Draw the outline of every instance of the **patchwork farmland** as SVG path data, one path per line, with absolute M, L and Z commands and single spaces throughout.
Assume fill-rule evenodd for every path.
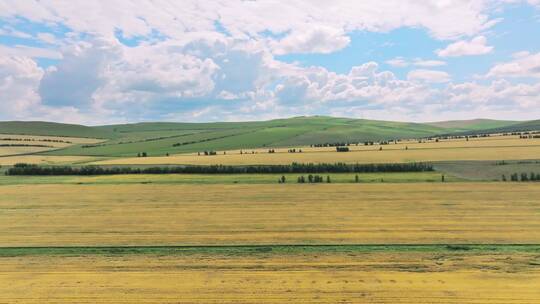
M 540 303 L 540 177 L 540 140 L 535 122 L 478 121 L 413 124 L 319 117 L 304 117 L 264 122 L 197 124 L 154 123 L 94 127 L 41 123 L 0 123 L 0 208 L 0 303 L 332 303 Z M 300 164 L 350 164 L 351 171 L 286 171 L 293 162 Z M 211 165 L 227 166 L 235 172 L 164 174 L 166 168 L 207 168 Z M 255 164 L 262 170 L 281 164 L 279 172 L 243 172 Z M 390 163 L 399 165 L 361 171 L 357 169 Z M 426 171 L 410 171 L 412 163 L 425 164 Z M 117 173 L 97 174 L 95 167 Z M 37 169 L 64 167 L 54 172 Z

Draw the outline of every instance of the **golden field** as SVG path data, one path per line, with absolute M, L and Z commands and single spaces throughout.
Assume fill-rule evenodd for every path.
M 84 246 L 251 244 L 492 244 L 540 244 L 540 183 L 423 183 L 389 184 L 346 184 L 188 185 L 160 185 L 146 184 L 124 185 L 24 185 L 0 186 L 0 246 Z
M 0 165 L 7 166 L 13 165 L 19 163 L 24 163 L 44 165 L 60 165 L 69 164 L 90 162 L 99 159 L 98 157 L 86 156 L 60 156 L 38 155 L 17 155 L 13 156 L 0 157 Z
M 302 147 L 302 153 L 288 153 L 286 149 L 275 149 L 277 153 L 267 153 L 268 149 L 247 149 L 241 155 L 239 150 L 220 152 L 213 156 L 200 156 L 195 153 L 189 154 L 178 154 L 173 156 L 122 158 L 104 160 L 93 163 L 101 165 L 126 165 L 130 164 L 153 165 L 176 164 L 208 165 L 213 164 L 243 165 L 272 164 L 289 164 L 293 162 L 304 163 L 332 163 L 336 162 L 355 163 L 392 163 L 460 160 L 514 160 L 537 159 L 540 154 L 540 139 L 521 139 L 513 137 L 496 137 L 491 139 L 461 140 L 450 140 L 437 142 L 433 141 L 425 143 L 411 142 L 405 142 L 396 144 L 367 146 L 350 146 L 351 152 L 336 152 L 334 147 L 324 147 L 320 148 Z
M 540 303 L 540 262 L 538 253 L 366 252 L 311 252 L 299 254 L 279 254 L 231 255 L 209 254 L 173 255 L 129 255 L 47 256 L 0 257 L 0 303 L 199 303 L 203 304 L 220 303 L 397 303 L 424 304 L 430 303 L 523 304 Z
M 30 145 L 28 146 L 20 146 L 16 147 L 4 146 L 0 146 L 0 156 L 7 156 L 23 154 L 28 154 L 41 152 L 68 147 L 69 146 L 77 144 L 92 144 L 104 141 L 100 139 L 68 137 L 48 136 L 20 135 L 16 134 L 0 134 L 0 145 L 13 145 L 17 144 L 22 145 Z M 11 161 L 0 158 L 0 165 L 12 165 Z M 39 163 L 37 158 L 29 158 L 28 160 L 34 163 Z M 30 146 L 33 145 L 47 146 L 45 147 Z
M 23 146 L 25 147 L 19 146 L 14 147 L 12 146 L 0 146 L 0 157 L 5 156 L 9 156 L 23 154 L 34 153 L 52 150 L 55 148 L 49 147 Z M 1 159 L 0 162 L 2 162 Z M 9 143 L 12 144 L 14 143 Z
M 403 140 L 396 143 L 382 144 L 374 143 L 373 145 L 355 144 L 348 146 L 351 151 L 378 151 L 382 145 L 383 150 L 404 150 L 405 148 L 412 149 L 426 149 L 449 148 L 491 147 L 528 146 L 540 146 L 540 138 L 522 139 L 515 135 L 508 135 L 506 136 L 496 136 L 465 139 L 461 138 L 457 139 L 441 139 L 437 141 L 433 139 L 429 140 L 424 139 L 420 142 L 417 140 Z M 317 147 L 303 146 L 295 148 L 307 152 L 335 152 L 336 147 Z M 248 153 L 254 152 L 263 153 L 268 152 L 268 148 L 259 148 L 255 149 L 244 149 L 241 151 Z M 277 147 L 273 148 L 277 154 L 281 152 L 286 153 L 293 147 Z M 239 154 L 241 150 L 228 150 L 226 154 Z M 195 155 L 198 153 L 190 153 Z

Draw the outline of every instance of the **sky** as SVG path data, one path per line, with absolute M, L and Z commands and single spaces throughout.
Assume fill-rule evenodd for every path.
M 262 120 L 307 115 L 326 115 L 344 117 L 418 122 L 481 118 L 516 120 L 540 119 L 540 0 L 308 0 L 181 0 L 0 0 L 0 120 L 41 120 L 92 125 L 148 121 L 181 121 L 185 122 Z

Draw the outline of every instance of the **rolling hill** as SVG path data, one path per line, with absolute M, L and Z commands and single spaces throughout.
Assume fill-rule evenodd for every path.
M 512 124 L 510 125 L 497 127 L 486 129 L 481 130 L 482 132 L 489 133 L 502 133 L 519 132 L 536 130 L 540 130 L 540 120 L 531 120 L 533 121 L 529 121 Z
M 482 132 L 494 127 L 499 129 L 510 128 L 540 128 L 539 121 L 525 122 L 521 123 L 506 121 L 485 120 L 455 121 L 428 123 L 411 123 L 330 117 L 322 116 L 313 116 L 263 121 L 241 122 L 185 123 L 154 122 L 101 126 L 94 127 L 44 122 L 0 122 L 0 133 L 104 138 L 108 140 L 104 143 L 85 145 L 78 145 L 43 153 L 51 155 L 126 156 L 133 156 L 140 152 L 146 152 L 150 155 L 159 155 L 194 152 L 206 150 L 214 150 L 245 149 L 265 147 L 284 147 L 326 143 L 375 141 L 395 139 L 427 137 L 439 134 L 449 134 L 463 132 Z
M 116 134 L 105 129 L 72 124 L 67 124 L 50 122 L 32 121 L 7 121 L 5 122 L 0 122 L 0 134 L 38 135 L 51 136 L 79 137 L 90 138 L 111 139 L 116 137 Z
M 498 128 L 511 126 L 520 122 L 516 121 L 494 120 L 490 119 L 475 119 L 471 120 L 452 120 L 450 121 L 432 122 L 426 124 L 446 129 L 450 129 L 455 132 L 464 131 L 464 132 Z
M 428 136 L 442 132 L 447 129 L 422 124 L 339 118 L 318 116 L 314 117 L 299 117 L 256 122 L 216 123 L 145 123 L 97 127 L 102 131 L 111 132 L 119 137 L 102 144 L 89 147 L 77 146 L 49 153 L 57 155 L 129 156 L 133 156 L 140 152 L 146 152 L 152 155 L 163 155 L 167 153 L 182 153 L 212 150 L 247 149 L 254 148 L 271 147 L 298 146 L 323 143 L 348 142 L 373 141 L 400 138 L 411 138 Z

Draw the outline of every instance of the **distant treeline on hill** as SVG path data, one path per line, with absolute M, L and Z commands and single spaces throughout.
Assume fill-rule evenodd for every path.
M 0 147 L 42 147 L 53 148 L 54 146 L 49 145 L 35 144 L 0 144 Z
M 0 140 L 5 141 L 35 141 L 46 142 L 65 143 L 73 143 L 70 141 L 61 140 L 55 139 L 47 139 L 39 138 L 41 139 L 27 138 L 17 138 L 10 137 L 6 138 L 0 138 Z
M 61 166 L 42 166 L 20 163 L 10 168 L 6 171 L 6 175 L 103 175 L 126 174 L 235 174 L 302 173 L 361 173 L 396 172 L 421 172 L 434 170 L 431 164 L 423 163 L 369 164 L 347 164 L 343 163 L 327 164 L 323 163 L 319 164 L 307 164 L 293 163 L 289 165 L 266 165 L 244 166 L 215 165 L 201 166 L 190 165 L 186 166 L 164 167 L 135 168 L 129 167 L 112 167 L 90 166 L 79 167 Z

